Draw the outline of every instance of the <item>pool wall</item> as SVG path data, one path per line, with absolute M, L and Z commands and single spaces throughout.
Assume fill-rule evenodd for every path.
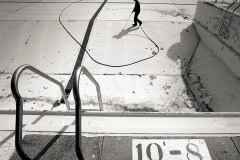
M 203 42 L 211 51 L 215 53 L 222 62 L 239 78 L 240 78 L 240 42 L 239 44 L 240 38 L 240 17 L 238 13 L 234 13 L 234 14 L 230 23 L 229 27 L 229 31 L 226 35 L 226 38 L 220 35 L 219 32 L 221 26 L 226 12 L 226 8 L 215 5 L 216 4 L 206 2 L 198 1 L 197 5 L 194 19 L 193 23 L 198 33 L 198 34 Z M 234 10 L 234 7 L 230 7 L 233 8 Z M 237 9 L 236 12 L 238 11 Z

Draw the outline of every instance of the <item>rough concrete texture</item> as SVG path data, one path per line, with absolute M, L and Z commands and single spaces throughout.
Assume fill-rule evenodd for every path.
M 76 160 L 78 159 L 75 150 L 75 136 L 61 135 L 36 135 L 32 134 L 34 135 L 26 135 L 23 139 L 23 148 L 30 158 L 34 159 L 59 159 L 64 160 L 69 159 Z M 88 160 L 95 160 L 99 159 L 99 155 L 101 151 L 102 137 L 94 137 L 90 138 L 86 137 L 82 137 L 82 144 L 83 146 L 82 151 L 85 159 Z M 18 155 L 16 151 L 12 154 L 10 160 L 21 159 Z
M 55 105 L 57 105 L 56 101 L 60 100 L 62 94 L 60 88 L 56 85 L 49 81 L 35 74 L 22 74 L 22 75 L 19 80 L 19 86 L 18 84 L 19 91 L 23 99 L 24 104 L 24 110 L 51 110 L 51 108 Z M 0 89 L 1 87 L 0 94 L 0 110 L 15 110 L 16 106 L 15 105 L 15 101 L 10 88 L 11 78 L 12 74 L 2 74 L 0 77 Z M 65 87 L 69 79 L 70 75 L 52 75 L 50 76 L 62 83 L 64 87 Z
M 187 91 L 181 77 L 177 76 L 167 76 L 145 75 L 138 75 L 134 76 L 126 75 L 94 75 L 94 77 L 98 82 L 100 86 L 103 102 L 104 110 L 115 111 L 127 111 L 160 112 L 195 112 L 194 105 L 187 95 Z M 79 87 L 82 105 L 84 109 L 97 109 L 99 108 L 96 89 L 89 79 L 85 75 L 81 75 L 80 87 Z M 74 105 L 71 107 L 75 109 L 73 95 L 70 93 L 69 100 L 71 105 Z
M 240 105 L 240 93 L 238 89 L 237 89 L 240 85 L 240 81 L 222 62 L 205 44 L 201 41 L 194 55 L 190 69 L 190 74 L 194 74 L 197 76 L 192 77 L 188 75 L 188 79 L 189 85 L 193 90 L 198 101 L 204 105 L 208 105 L 214 112 L 239 112 L 240 110 L 239 103 Z M 204 102 L 204 98 L 209 96 L 213 96 L 213 98 L 207 99 Z M 207 109 L 203 108 L 203 111 Z
M 0 158 L 1 160 L 5 160 L 9 159 L 15 150 L 14 138 L 14 134 L 15 135 L 13 131 L 1 131 L 0 134 Z
M 233 17 L 229 26 L 229 31 L 226 35 L 227 38 L 223 38 L 223 36 L 220 36 L 219 33 L 220 28 L 223 22 L 224 14 L 225 16 L 225 11 L 222 9 L 220 9 L 213 5 L 207 4 L 202 2 L 198 2 L 195 16 L 194 20 L 207 30 L 210 34 L 205 38 L 207 39 L 210 37 L 215 37 L 222 43 L 218 44 L 215 42 L 211 43 L 205 42 L 211 50 L 213 50 L 215 54 L 217 54 L 222 61 L 239 77 L 240 77 L 240 71 L 239 73 L 240 63 L 240 49 L 239 40 L 240 34 L 238 30 L 240 22 L 239 15 L 238 17 L 234 16 Z M 229 54 L 224 54 L 226 55 L 230 55 L 226 57 L 222 54 L 221 53 L 220 49 L 222 50 L 226 47 L 227 47 L 233 52 Z M 204 37 L 200 35 L 202 40 L 203 37 L 204 39 Z

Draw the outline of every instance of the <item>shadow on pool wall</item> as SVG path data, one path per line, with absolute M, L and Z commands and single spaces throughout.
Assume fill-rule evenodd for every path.
M 168 58 L 177 63 L 178 64 L 180 63 L 179 68 L 181 71 L 181 76 L 186 88 L 187 94 L 189 97 L 188 101 L 191 101 L 191 106 L 192 106 L 199 112 L 206 112 L 211 111 L 206 105 L 202 106 L 201 105 L 197 100 L 189 85 L 189 83 L 186 79 L 185 76 L 188 72 L 188 68 L 190 64 L 192 58 L 199 44 L 200 39 L 193 24 L 192 24 L 187 27 L 188 28 L 183 29 L 181 33 L 180 34 L 180 42 L 173 45 L 168 49 L 167 54 Z

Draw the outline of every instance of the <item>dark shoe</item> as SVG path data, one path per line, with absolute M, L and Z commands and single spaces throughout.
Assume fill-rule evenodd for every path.
M 137 24 L 133 24 L 132 26 L 137 26 Z
M 142 22 L 139 22 L 139 26 L 143 25 L 142 24 Z

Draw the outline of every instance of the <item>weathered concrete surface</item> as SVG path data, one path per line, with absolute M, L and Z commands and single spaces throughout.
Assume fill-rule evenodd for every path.
M 57 74 L 71 74 L 79 51 L 80 47 L 66 32 L 58 22 L 42 21 L 38 21 L 35 26 L 31 33 L 29 33 L 29 38 L 21 48 L 22 50 L 14 57 L 14 61 L 9 65 L 5 72 L 8 73 L 13 73 L 14 70 L 21 65 L 25 64 L 29 64 L 34 66 L 42 71 L 46 73 Z M 87 23 L 79 22 L 64 22 L 64 24 L 69 30 L 73 30 L 72 34 L 76 36 L 76 37 L 80 42 L 82 38 L 83 40 L 84 31 L 86 28 Z M 11 43 L 5 46 L 7 48 L 11 47 Z M 73 25 L 79 24 L 77 28 Z
M 204 103 L 201 99 L 205 98 L 205 93 L 207 93 L 207 96 L 213 96 L 211 103 L 207 105 L 215 112 L 239 112 L 240 110 L 239 103 L 240 105 L 240 91 L 236 88 L 239 88 L 240 84 L 240 80 L 232 73 L 214 53 L 201 41 L 194 55 L 192 63 L 190 67 L 190 72 L 199 75 L 200 79 L 194 83 L 190 84 L 190 87 L 194 90 L 195 95 L 199 102 Z M 202 84 L 202 87 L 197 87 L 197 83 Z M 191 83 L 191 78 L 188 78 L 189 82 Z M 208 89 L 206 90 L 200 90 L 202 89 Z
M 238 77 L 240 77 L 240 69 L 239 71 L 240 63 L 240 55 L 235 51 L 223 42 L 221 41 L 215 36 L 210 33 L 198 23 L 194 21 L 194 24 L 200 36 L 202 41 L 207 45 L 209 49 L 213 51 L 224 64 Z
M 114 68 L 100 65 L 91 60 L 87 54 L 85 54 L 82 64 L 88 68 L 93 74 L 146 74 L 169 75 L 180 75 L 184 73 L 192 54 L 193 54 L 198 43 L 198 37 L 194 27 L 190 23 L 168 22 L 149 22 L 142 25 L 142 26 L 148 36 L 159 46 L 160 50 L 156 56 L 152 58 L 130 66 Z M 88 45 L 88 50 L 91 56 L 97 61 L 111 65 L 121 65 L 131 63 L 146 57 L 151 56 L 152 51 L 157 51 L 157 49 L 154 45 L 144 34 L 140 28 L 132 28 L 133 31 L 122 31 L 125 22 L 117 21 L 119 22 L 105 22 L 97 21 L 94 26 Z M 132 22 L 128 22 L 125 28 L 129 28 Z
M 13 63 L 14 60 L 16 55 L 20 53 L 23 49 L 25 45 L 25 44 L 28 40 L 31 33 L 36 24 L 37 21 L 30 21 L 26 22 L 20 21 L 7 21 L 9 22 L 4 21 L 0 21 L 0 49 L 1 47 L 0 54 L 1 59 L 0 68 L 0 72 L 4 72 L 11 63 Z
M 71 34 L 75 38 L 81 43 L 89 21 L 103 1 L 99 0 L 87 1 L 80 1 L 71 5 L 73 1 L 69 0 L 57 0 L 51 3 L 47 0 L 43 0 L 38 3 L 18 3 L 21 4 L 30 4 L 30 5 L 15 12 L 8 10 L 11 14 L 1 17 L 1 22 L 5 25 L 13 21 L 17 23 L 23 22 L 23 26 L 30 22 L 27 29 L 14 29 L 15 32 L 24 33 L 19 40 L 13 41 L 18 48 L 16 53 L 15 49 L 10 49 L 10 54 L 4 58 L 6 61 L 3 66 L 2 72 L 11 74 L 18 67 L 23 64 L 27 63 L 31 64 L 45 73 L 52 75 L 71 75 L 80 47 L 66 32 L 58 22 L 59 15 L 66 6 L 70 5 L 63 13 L 61 19 L 63 23 Z M 160 76 L 163 81 L 159 80 L 159 91 L 154 90 L 147 80 L 142 83 L 148 85 L 146 89 L 151 91 L 152 94 L 161 95 L 166 93 L 161 91 L 164 86 L 164 82 L 168 81 L 172 78 L 177 78 L 180 84 L 184 89 L 184 84 L 181 80 L 181 76 L 186 70 L 191 56 L 196 48 L 198 41 L 198 37 L 194 28 L 191 24 L 191 20 L 184 17 L 182 10 L 171 1 L 165 0 L 160 2 L 156 1 L 142 0 L 142 11 L 139 18 L 143 20 L 144 24 L 142 25 L 148 36 L 158 44 L 160 49 L 160 53 L 153 58 L 132 66 L 120 68 L 112 68 L 101 66 L 91 60 L 86 54 L 83 60 L 83 64 L 94 74 L 98 75 L 105 74 L 112 74 L 116 75 L 121 74 L 125 75 L 130 74 L 146 76 Z M 119 65 L 135 61 L 152 56 L 152 51 L 157 50 L 153 43 L 147 39 L 143 32 L 139 28 L 131 32 L 125 31 L 132 24 L 133 14 L 124 31 L 122 29 L 134 6 L 134 2 L 126 0 L 127 3 L 113 0 L 106 4 L 96 19 L 90 37 L 89 43 L 87 49 L 93 57 L 99 61 L 113 65 Z M 155 96 L 156 100 L 151 99 L 151 104 L 165 104 L 170 108 L 175 106 L 170 104 L 167 100 L 161 103 Z M 15 102 L 6 94 L 1 107 L 6 109 L 7 102 Z M 150 104 L 147 96 L 141 103 L 149 107 Z M 3 42 L 5 48 L 11 48 L 11 43 Z M 126 101 L 130 105 L 137 103 L 137 98 L 130 102 Z M 8 32 L 5 36 L 11 40 L 12 33 Z M 107 105 L 111 102 L 112 97 L 110 98 L 105 98 Z M 49 95 L 56 94 L 58 98 L 60 94 L 53 91 Z M 132 84 L 134 76 L 128 76 Z M 46 99 L 56 100 L 56 97 L 47 97 Z M 184 106 L 183 102 L 179 101 L 179 106 Z M 109 89 L 108 94 L 115 93 Z M 141 88 L 141 83 L 135 86 Z M 8 85 L 6 81 L 2 84 Z M 9 24 L 10 27 L 15 24 Z M 4 32 L 9 30 L 3 29 Z M 126 93 L 125 97 L 129 97 Z M 175 98 L 179 98 L 177 94 Z M 152 110 L 156 109 L 153 106 Z M 37 97 L 40 95 L 33 95 Z
M 23 74 L 19 80 L 19 84 L 18 88 L 24 103 L 24 110 L 51 110 L 54 105 L 56 101 L 60 99 L 62 94 L 60 88 L 56 85 L 45 79 L 35 74 L 27 75 L 29 74 Z M 16 107 L 14 97 L 12 96 L 11 87 L 10 89 L 11 78 L 12 74 L 4 74 L 0 76 L 0 89 L 1 87 L 0 94 L 0 110 L 15 110 Z M 64 87 L 66 86 L 70 77 L 70 75 L 49 75 L 52 77 L 62 83 Z
M 0 10 L 0 18 L 4 17 L 5 16 L 14 12 L 16 12 L 21 9 L 22 9 L 30 5 L 30 3 L 1 3 Z
M 229 31 L 226 36 L 229 37 L 226 39 L 219 35 L 219 31 L 222 23 L 224 15 L 224 11 L 216 7 L 202 2 L 198 2 L 198 6 L 196 10 L 195 18 L 194 20 L 207 30 L 209 33 L 205 34 L 201 32 L 203 31 L 198 31 L 201 37 L 201 39 L 204 39 L 204 43 L 212 50 L 213 50 L 216 55 L 236 74 L 236 76 L 240 77 L 240 70 L 239 72 L 240 64 L 240 49 L 239 40 L 240 34 L 238 30 L 240 22 L 240 21 L 239 17 L 233 16 L 232 20 L 229 27 Z M 214 41 L 210 43 L 210 39 Z M 224 53 L 228 51 L 228 54 Z M 229 49 L 224 49 L 224 48 L 228 48 Z M 216 42 L 219 41 L 218 43 Z
M 134 76 L 126 75 L 94 75 L 94 77 L 98 82 L 100 86 L 101 90 L 102 98 L 103 102 L 104 110 L 125 111 L 142 111 L 149 112 L 147 111 L 172 112 L 195 112 L 195 106 L 189 98 L 187 94 L 187 91 L 181 77 L 177 76 L 167 76 L 145 75 L 138 75 Z M 85 75 L 82 75 L 79 87 L 82 105 L 84 109 L 99 109 L 96 89 L 94 85 Z M 69 98 L 70 103 L 74 109 L 75 107 L 75 103 L 71 92 Z
M 165 21 L 184 22 L 190 22 L 190 21 L 185 19 L 181 16 L 181 12 L 175 5 L 155 4 L 142 4 L 141 7 L 141 11 L 138 17 L 140 20 L 147 21 Z M 134 3 L 132 4 L 128 4 L 120 3 L 122 4 L 107 3 L 97 18 L 97 20 L 127 20 L 129 17 L 134 7 Z M 131 20 L 133 20 L 133 16 L 132 14 Z

